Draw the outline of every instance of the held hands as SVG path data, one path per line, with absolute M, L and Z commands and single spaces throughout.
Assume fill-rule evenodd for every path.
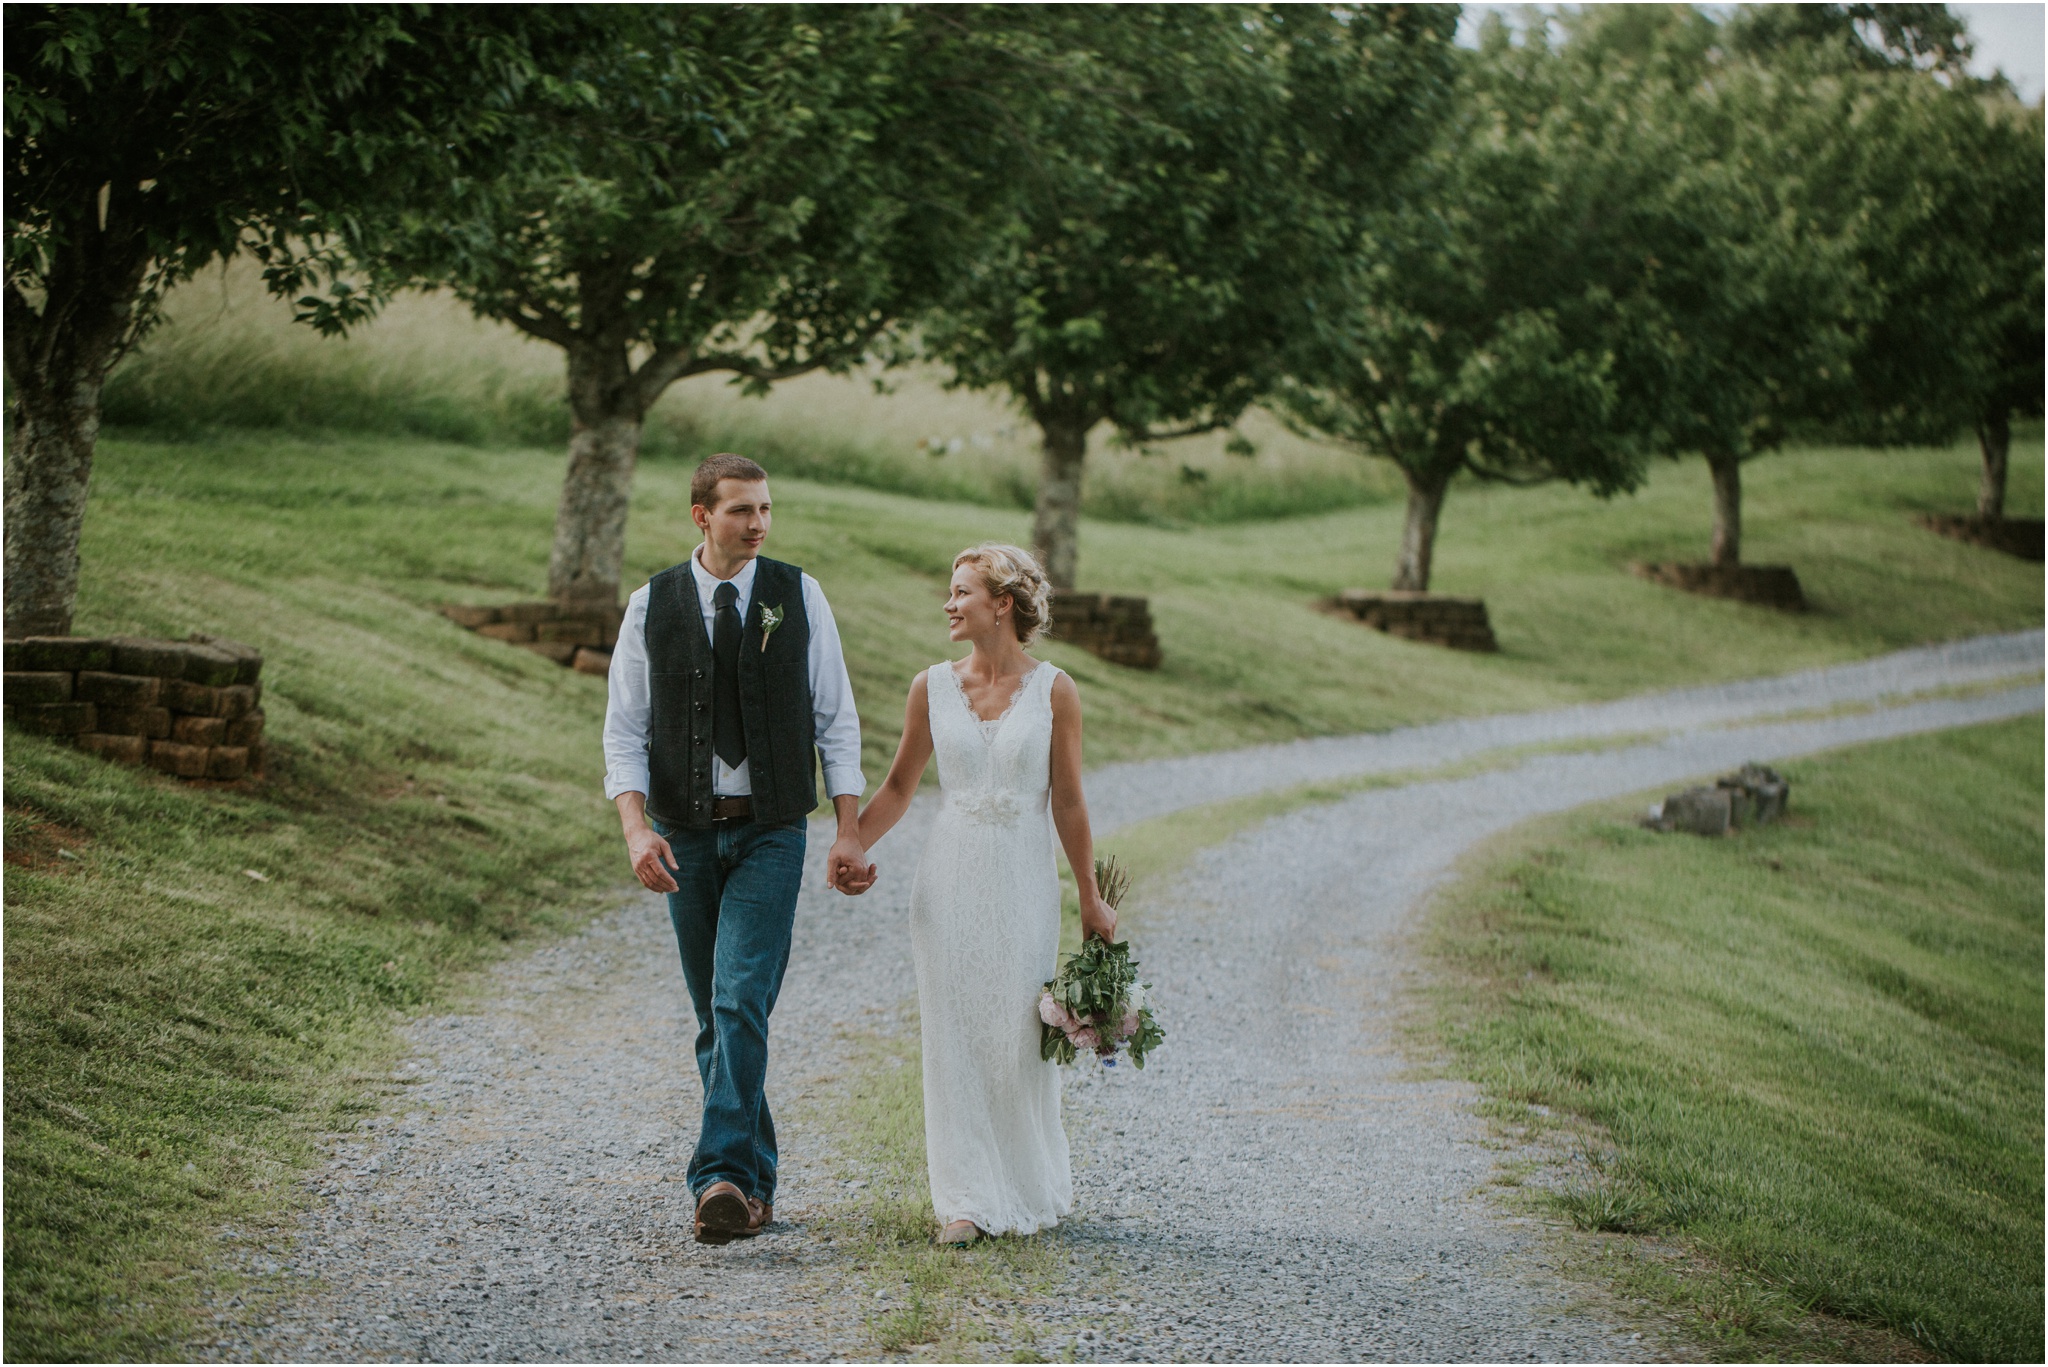
M 827 886 L 849 896 L 858 896 L 870 889 L 878 878 L 877 867 L 867 861 L 865 850 L 857 836 L 842 833 L 835 841 L 828 855 L 827 868 Z
M 643 825 L 627 835 L 629 855 L 636 876 L 647 889 L 659 893 L 673 893 L 680 887 L 670 872 L 679 868 L 669 843 L 649 826 Z

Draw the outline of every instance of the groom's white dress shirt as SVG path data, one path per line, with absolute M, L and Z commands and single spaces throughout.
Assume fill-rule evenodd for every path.
M 866 785 L 860 767 L 861 744 L 858 718 L 835 621 L 818 582 L 806 572 L 801 578 L 804 610 L 810 628 L 807 659 L 817 744 L 821 754 L 826 796 L 861 795 Z M 650 586 L 644 585 L 630 595 L 610 664 L 609 695 L 604 731 L 607 799 L 632 791 L 648 792 L 651 689 L 645 630 Z M 693 551 L 689 561 L 708 640 L 715 630 L 714 596 L 719 583 L 731 582 L 737 591 L 736 607 L 742 622 L 746 621 L 758 564 L 751 560 L 728 582 L 709 574 Z M 713 791 L 716 796 L 752 795 L 747 760 L 732 768 L 713 755 Z

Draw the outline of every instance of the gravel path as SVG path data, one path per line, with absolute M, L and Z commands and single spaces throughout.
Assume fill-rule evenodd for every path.
M 2039 683 L 1959 697 L 1847 710 L 1931 688 L 1984 685 L 2042 669 L 2039 631 L 1766 681 L 1577 708 L 1100 770 L 1088 782 L 1098 830 L 1269 787 L 1444 764 L 1502 747 L 1652 734 L 1659 739 L 1598 752 L 1544 754 L 1476 777 L 1377 790 L 1275 819 L 1203 854 L 1176 891 L 1147 899 L 1141 950 L 1173 1037 L 1147 1071 L 1072 1069 L 1066 1093 L 1079 1199 L 1064 1237 L 1118 1262 L 1113 1304 L 1080 1286 L 1035 1313 L 1043 1353 L 1090 1359 L 1630 1359 L 1655 1349 L 1554 1270 L 1543 1231 L 1483 1196 L 1497 1157 L 1466 1085 L 1411 1077 L 1392 1028 L 1412 967 L 1399 936 L 1410 912 L 1472 842 L 1529 817 L 1758 760 L 2041 710 Z M 778 1008 L 770 1092 L 787 1124 L 777 1230 L 719 1250 L 690 1243 L 685 1165 L 698 1104 L 672 936 L 659 900 L 641 895 L 579 935 L 501 965 L 475 1011 L 421 1019 L 387 1113 L 338 1138 L 292 1249 L 241 1255 L 286 1288 L 277 1305 L 224 1304 L 194 1357 L 273 1360 L 738 1360 L 874 1356 L 863 1279 L 809 1228 L 846 1193 L 825 1165 L 832 1138 L 808 1123 L 862 1033 L 903 1028 L 902 1013 L 870 986 L 910 981 L 904 905 L 924 823 L 916 811 L 878 852 L 884 881 L 857 902 L 820 891 L 823 842 L 816 841 L 785 998 Z M 1837 715 L 1742 724 L 1820 708 Z

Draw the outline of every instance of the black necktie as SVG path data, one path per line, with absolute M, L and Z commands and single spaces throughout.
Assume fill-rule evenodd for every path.
M 722 582 L 715 588 L 713 645 L 715 675 L 713 680 L 714 750 L 729 768 L 736 769 L 746 758 L 747 753 L 739 697 L 739 660 L 742 625 L 736 606 L 737 590 L 731 582 Z

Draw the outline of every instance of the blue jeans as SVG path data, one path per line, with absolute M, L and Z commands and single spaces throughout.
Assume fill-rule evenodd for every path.
M 801 886 L 807 834 L 804 819 L 784 824 L 721 823 L 708 830 L 675 830 L 653 823 L 675 853 L 678 891 L 667 896 L 684 975 L 699 1026 L 694 1047 L 704 1095 L 700 1134 L 685 1177 L 696 1196 L 717 1182 L 731 1182 L 749 1197 L 773 1203 L 778 1158 L 774 1127 L 764 1092 L 769 1018 L 777 998 L 790 951 L 795 908 Z

